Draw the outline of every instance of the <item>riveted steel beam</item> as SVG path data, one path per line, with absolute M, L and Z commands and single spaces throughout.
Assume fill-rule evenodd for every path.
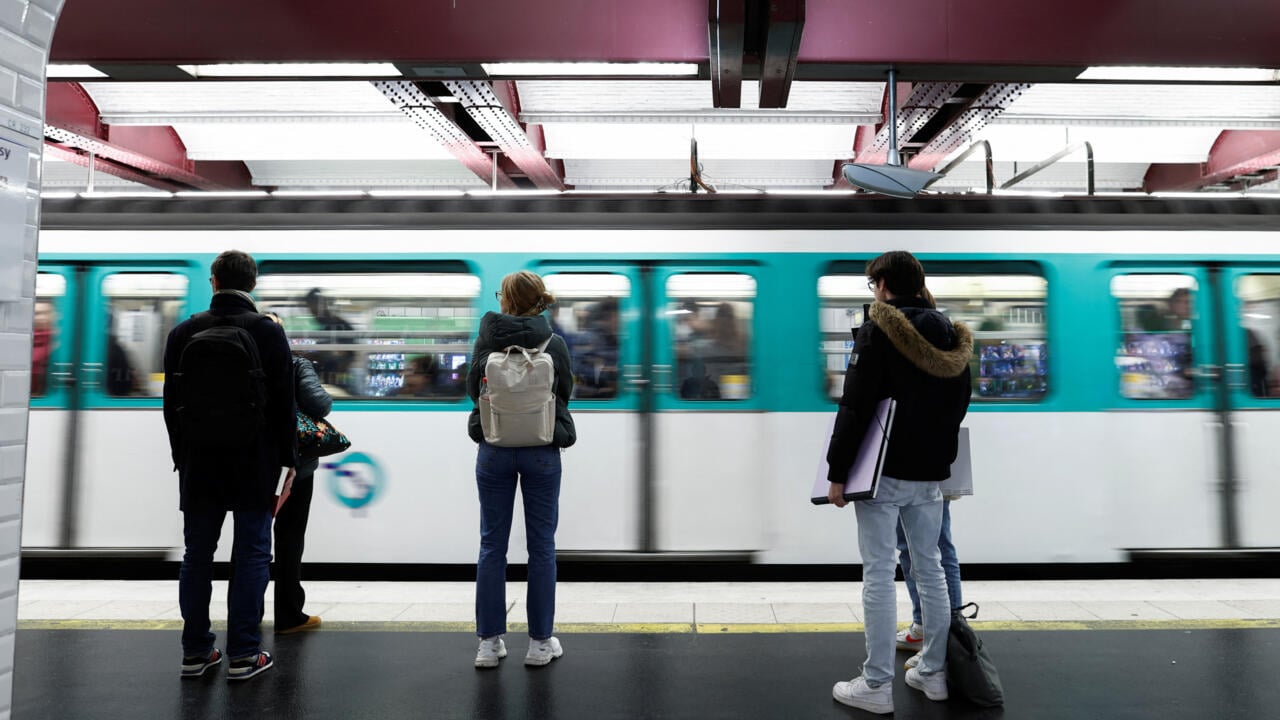
M 1031 85 L 1026 83 L 1000 83 L 987 86 L 969 98 L 961 99 L 962 108 L 932 128 L 927 126 L 912 140 L 925 143 L 908 163 L 909 167 L 922 170 L 931 170 L 954 151 L 969 142 L 979 130 L 1010 107 Z M 935 122 L 940 117 L 935 115 Z
M 487 183 L 502 189 L 515 189 L 516 185 L 507 174 L 498 168 L 495 159 L 486 154 L 468 134 L 453 120 L 448 117 L 417 84 L 407 81 L 377 81 L 372 84 L 402 112 L 430 134 L 438 143 L 452 154 L 467 168 Z
M 86 156 L 83 161 L 70 160 L 87 167 L 91 163 L 87 156 L 91 154 L 101 162 L 93 162 L 93 168 L 160 189 L 232 190 L 250 187 L 249 174 L 242 162 L 240 172 L 228 173 L 221 168 L 218 180 L 199 173 L 194 161 L 188 158 L 185 146 L 173 128 L 162 126 L 136 126 L 112 127 L 101 123 L 96 104 L 79 83 L 50 83 L 48 88 L 45 133 L 46 145 L 62 151 L 58 155 L 67 159 L 74 155 Z
M 1210 150 L 1207 161 L 1201 164 L 1151 164 L 1144 179 L 1143 189 L 1148 192 L 1171 191 L 1195 191 L 1209 186 L 1232 182 L 1246 176 L 1263 177 L 1280 166 L 1280 130 L 1225 130 L 1219 136 Z
M 765 41 L 760 60 L 759 108 L 786 108 L 791 85 L 797 69 L 801 39 L 805 21 L 805 0 L 768 0 L 768 22 L 765 32 Z
M 896 132 L 900 145 L 898 150 L 907 150 L 907 154 L 913 154 L 914 149 L 908 145 L 913 137 L 925 126 L 954 95 L 963 84 L 956 82 L 922 83 L 913 85 L 907 98 L 899 107 Z M 884 162 L 888 154 L 891 133 L 887 126 L 882 126 L 868 145 L 858 153 L 857 162 Z
M 505 156 L 531 181 L 540 189 L 564 190 L 563 164 L 553 165 L 545 156 L 545 144 L 540 126 L 525 128 L 519 123 L 519 100 L 516 84 L 510 81 L 492 83 L 480 81 L 445 81 L 445 85 L 479 127 L 494 141 Z

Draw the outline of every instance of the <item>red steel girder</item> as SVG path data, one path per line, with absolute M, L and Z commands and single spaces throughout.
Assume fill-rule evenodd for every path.
M 760 61 L 759 108 L 786 108 L 791 85 L 797 71 L 798 57 L 805 20 L 805 0 L 768 0 L 768 22 L 765 33 L 765 42 Z
M 1242 176 L 1253 175 L 1265 176 L 1280 166 L 1280 130 L 1225 130 L 1219 136 L 1210 150 L 1207 161 L 1201 164 L 1152 164 L 1145 175 L 1143 189 L 1147 192 L 1174 191 L 1192 191 L 1213 185 L 1230 182 Z
M 493 158 L 486 154 L 471 137 L 441 110 L 426 92 L 413 82 L 403 81 L 379 81 L 373 83 L 376 88 L 407 116 L 426 131 L 466 167 L 487 183 L 491 183 L 500 189 L 516 189 L 516 185 L 507 174 L 500 169 L 495 170 Z
M 67 0 L 60 15 L 50 57 L 53 62 L 193 64 L 215 62 L 379 61 L 444 65 L 499 61 L 632 61 L 703 62 L 708 58 L 706 1 L 702 0 L 467 0 L 407 3 L 402 0 L 309 0 L 305 3 L 248 0 Z M 1023 0 L 807 0 L 806 27 L 797 57 L 802 70 L 805 64 L 1083 67 L 1091 65 L 1152 65 L 1280 67 L 1280 49 L 1275 28 L 1280 27 L 1280 4 L 1272 0 L 1234 0 L 1226 13 L 1222 4 L 1195 0 L 1076 0 L 1067 4 Z
M 95 168 L 161 189 L 231 190 L 251 187 L 248 169 L 240 162 L 238 171 L 229 172 L 224 168 L 219 169 L 219 180 L 212 179 L 197 172 L 195 163 L 188 159 L 185 147 L 174 129 L 166 126 L 107 126 L 100 123 L 98 109 L 82 86 L 77 83 L 54 82 L 49 84 L 47 92 L 45 137 L 47 145 L 75 154 L 91 154 L 107 162 Z M 81 165 L 88 166 L 87 157 Z M 65 158 L 67 153 L 55 153 Z
M 508 81 L 492 83 L 480 81 L 445 81 L 445 85 L 475 122 L 498 146 L 509 160 L 540 189 L 565 190 L 562 163 L 558 169 L 544 156 L 545 146 L 541 127 L 534 124 L 532 133 L 518 121 L 520 106 L 515 82 Z
M 93 170 L 118 177 L 156 189 L 171 192 L 190 189 L 184 186 L 161 180 L 110 160 L 96 155 L 92 157 L 87 153 L 52 143 L 46 141 L 44 149 L 44 156 L 72 163 L 86 168 L 92 166 Z
M 713 108 L 741 108 L 742 69 L 745 44 L 746 0 L 708 0 L 708 40 L 710 73 L 712 84 Z

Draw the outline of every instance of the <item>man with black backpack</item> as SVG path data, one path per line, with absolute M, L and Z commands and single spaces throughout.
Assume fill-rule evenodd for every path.
M 271 555 L 271 523 L 277 484 L 282 475 L 291 483 L 296 465 L 294 387 L 290 347 L 281 327 L 259 312 L 249 292 L 256 286 L 257 266 L 250 254 L 232 250 L 221 253 L 212 263 L 210 280 L 214 293 L 209 309 L 177 325 L 167 339 L 164 358 L 164 413 L 174 464 L 180 478 L 180 507 L 184 517 L 185 552 L 179 578 L 180 609 L 184 620 L 182 678 L 197 677 L 224 660 L 210 629 L 209 605 L 212 592 L 212 561 L 227 511 L 234 517 L 233 574 L 228 600 L 227 655 L 230 659 L 228 681 L 246 680 L 272 667 L 271 655 L 261 649 L 261 623 Z

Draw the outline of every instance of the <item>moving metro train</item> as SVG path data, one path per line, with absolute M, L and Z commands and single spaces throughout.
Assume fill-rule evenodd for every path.
M 473 564 L 477 549 L 478 505 L 462 387 L 475 329 L 505 274 L 524 267 L 541 273 L 560 300 L 551 317 L 575 354 L 577 445 L 565 451 L 558 551 L 579 556 L 727 557 L 772 564 L 857 563 L 853 513 L 810 504 L 808 496 L 863 305 L 871 300 L 863 272 L 866 260 L 887 249 L 909 249 L 923 260 L 940 307 L 976 330 L 970 429 L 976 494 L 952 506 L 954 536 L 965 563 L 1107 563 L 1127 561 L 1134 551 L 1280 547 L 1280 477 L 1280 251 L 1270 230 L 965 229 L 323 229 L 51 229 L 41 233 L 22 545 L 25 553 L 179 556 L 181 523 L 160 403 L 162 342 L 174 323 L 208 306 L 208 264 L 224 248 L 244 249 L 259 260 L 259 305 L 281 314 L 295 350 L 311 358 L 336 398 L 332 421 L 354 441 L 349 453 L 327 458 L 318 473 L 308 538 L 309 562 Z M 517 522 L 510 560 L 522 563 L 522 530 Z

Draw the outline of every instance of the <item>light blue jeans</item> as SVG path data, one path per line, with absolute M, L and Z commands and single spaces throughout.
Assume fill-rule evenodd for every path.
M 476 599 L 477 636 L 484 638 L 506 633 L 506 601 L 505 591 L 508 543 L 513 519 L 514 498 L 518 485 L 522 493 L 528 554 L 527 610 L 529 635 L 536 640 L 545 640 L 553 634 L 556 580 L 555 535 L 558 524 L 558 504 L 562 470 L 560 449 L 554 446 L 513 448 L 495 446 L 481 442 L 478 450 L 476 472 L 481 511 L 481 539 L 477 570 Z
M 951 538 L 949 506 L 951 502 L 944 499 L 941 528 L 938 543 L 952 612 L 963 605 L 961 586 L 961 575 L 957 552 Z M 897 548 L 899 552 L 899 563 L 912 604 L 912 618 L 914 623 L 921 624 L 921 605 L 915 581 L 911 571 L 912 567 L 910 552 L 902 525 L 899 523 L 897 533 Z
M 863 608 L 867 657 L 862 674 L 871 687 L 892 681 L 895 669 L 896 597 L 894 580 L 896 565 L 896 528 L 901 520 L 912 557 L 916 583 L 921 596 L 925 639 L 918 671 L 925 676 L 944 671 L 946 647 L 950 618 L 948 595 L 938 547 L 942 515 L 942 499 L 939 482 L 905 481 L 882 475 L 875 500 L 855 501 L 860 551 L 863 561 Z

